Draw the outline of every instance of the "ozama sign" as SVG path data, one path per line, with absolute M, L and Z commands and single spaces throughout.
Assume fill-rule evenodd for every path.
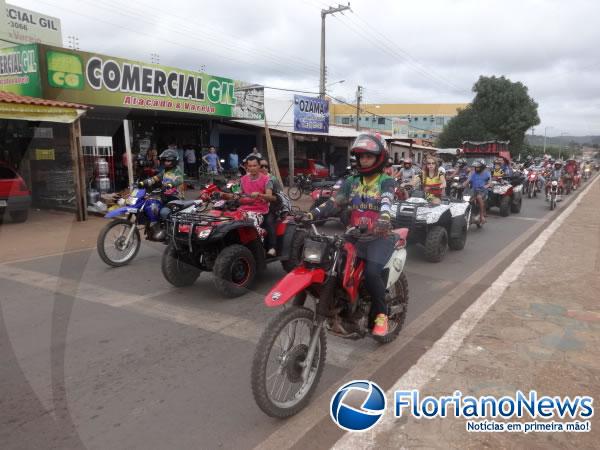
M 317 98 L 295 95 L 294 98 L 294 131 L 319 132 L 328 133 L 329 123 L 329 104 L 327 100 Z
M 168 67 L 83 52 L 73 51 L 47 46 L 40 46 L 42 58 L 46 63 L 46 75 L 43 79 L 44 98 L 52 98 L 83 104 L 184 112 L 245 119 L 264 119 L 264 89 L 260 86 L 252 86 L 236 80 Z

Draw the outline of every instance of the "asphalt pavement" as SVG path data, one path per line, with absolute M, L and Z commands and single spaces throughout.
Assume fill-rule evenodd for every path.
M 164 280 L 160 271 L 161 244 L 144 242 L 139 255 L 129 266 L 109 269 L 92 249 L 10 263 L 0 264 L 1 339 L 0 440 L 1 448 L 114 448 L 228 448 L 243 449 L 283 442 L 283 446 L 310 445 L 311 437 L 297 434 L 321 429 L 318 420 L 293 419 L 284 422 L 266 417 L 255 404 L 250 389 L 250 368 L 256 342 L 266 323 L 277 311 L 265 308 L 262 297 L 284 273 L 278 265 L 272 265 L 259 276 L 254 291 L 236 299 L 224 299 L 214 290 L 209 274 L 202 274 L 193 287 L 175 289 Z M 542 227 L 555 216 L 542 198 L 524 200 L 521 214 L 501 218 L 493 208 L 483 229 L 471 228 L 464 251 L 449 252 L 442 263 L 426 263 L 418 246 L 410 247 L 406 269 L 410 295 L 406 342 L 410 337 L 410 328 L 434 319 L 433 311 L 452 295 L 465 301 L 461 308 L 487 287 L 521 248 L 513 244 L 534 227 Z M 313 402 L 301 417 L 321 417 L 327 412 L 320 409 L 328 390 L 338 386 L 358 370 L 382 369 L 371 357 L 384 351 L 373 340 L 349 341 L 329 337 L 328 362 Z M 391 383 L 419 353 L 413 349 L 412 356 L 402 363 L 392 357 L 385 367 Z M 443 321 L 429 323 L 439 335 L 457 311 Z M 482 275 L 475 284 L 464 285 L 476 272 Z M 335 225 L 327 225 L 327 230 L 336 231 Z

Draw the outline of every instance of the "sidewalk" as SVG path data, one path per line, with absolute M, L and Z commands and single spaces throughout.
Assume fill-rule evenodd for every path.
M 594 398 L 594 407 L 600 404 L 600 180 L 593 180 L 594 184 L 573 210 L 555 225 L 556 229 L 546 242 L 541 242 L 545 232 L 505 272 L 499 279 L 421 359 L 391 390 L 420 389 L 421 400 L 426 396 L 450 396 L 459 389 L 464 395 L 483 396 L 515 396 L 516 389 L 526 393 L 535 389 L 539 396 L 567 396 L 588 395 Z M 466 419 L 451 417 L 443 419 L 417 419 L 410 415 L 394 420 L 392 415 L 393 407 L 388 402 L 388 413 L 370 432 L 349 434 L 336 443 L 338 448 L 598 448 L 600 429 L 598 414 L 590 419 L 592 431 L 581 433 L 513 432 L 466 432 Z M 557 418 L 540 420 L 568 422 L 576 419 Z M 535 421 L 527 415 L 521 422 Z M 500 416 L 486 420 L 504 421 Z M 496 295 L 497 301 L 484 298 Z M 477 308 L 483 317 L 478 321 Z M 520 420 L 515 417 L 507 420 L 513 422 Z M 564 210 L 559 207 L 557 216 Z
M 0 225 L 0 264 L 16 260 L 56 254 L 83 249 L 95 247 L 97 237 L 101 228 L 106 224 L 106 220 L 91 214 L 86 222 L 77 222 L 74 213 L 60 211 L 31 209 L 28 220 L 23 223 L 13 223 L 9 220 Z

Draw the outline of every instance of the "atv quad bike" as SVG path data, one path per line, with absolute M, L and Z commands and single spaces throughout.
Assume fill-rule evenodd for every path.
M 425 259 L 431 262 L 441 262 L 445 256 L 448 248 L 452 250 L 462 250 L 466 244 L 468 227 L 470 219 L 471 209 L 468 201 L 443 199 L 440 204 L 433 204 L 422 198 L 419 191 L 413 191 L 412 195 L 408 200 L 394 203 L 392 207 L 392 222 L 394 228 L 409 228 L 408 242 L 421 244 L 424 248 Z
M 253 283 L 257 270 L 265 269 L 267 264 L 279 261 L 287 272 L 302 262 L 302 258 L 305 232 L 297 227 L 288 204 L 284 205 L 276 221 L 277 244 L 276 242 L 277 257 L 269 257 L 266 253 L 263 243 L 267 231 L 260 227 L 262 217 L 239 210 L 239 201 L 234 200 L 226 201 L 215 202 L 209 210 L 191 208 L 170 216 L 167 228 L 167 247 L 162 258 L 162 272 L 167 281 L 178 287 L 187 286 L 194 283 L 202 271 L 213 272 L 214 285 L 219 292 L 228 297 L 236 297 L 244 294 Z

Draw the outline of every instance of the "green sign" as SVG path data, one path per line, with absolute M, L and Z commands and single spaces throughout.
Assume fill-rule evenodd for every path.
M 264 119 L 264 91 L 262 87 L 207 74 L 101 55 L 47 46 L 40 46 L 41 57 L 45 61 L 46 73 L 42 78 L 44 98 L 53 99 L 91 105 L 183 112 L 243 119 Z
M 41 97 L 42 90 L 40 80 L 40 70 L 38 50 L 36 44 L 28 44 L 19 46 L 4 48 L 0 49 L 0 90 L 17 94 L 35 97 Z

